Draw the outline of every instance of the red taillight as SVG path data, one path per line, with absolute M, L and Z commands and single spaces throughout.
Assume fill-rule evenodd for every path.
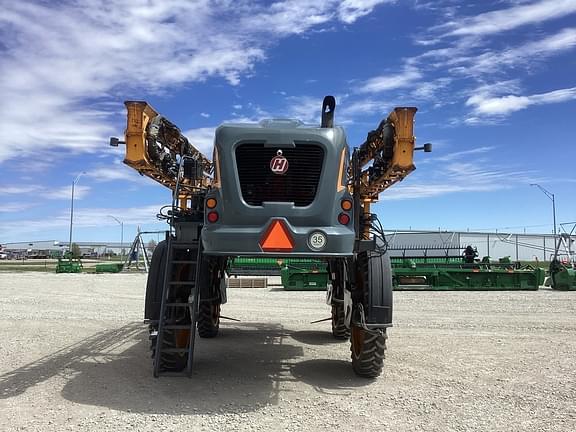
M 219 217 L 218 213 L 216 211 L 212 211 L 207 214 L 207 219 L 210 223 L 214 223 L 218 221 Z
M 343 225 L 347 225 L 350 221 L 350 216 L 344 213 L 340 213 L 338 217 L 338 222 Z

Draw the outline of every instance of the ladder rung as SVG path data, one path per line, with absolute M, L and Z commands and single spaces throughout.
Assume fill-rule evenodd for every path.
M 192 306 L 192 303 L 186 303 L 183 302 L 179 303 L 166 303 L 165 306 L 168 307 L 183 307 Z
M 198 243 L 197 242 L 195 243 L 172 243 L 172 247 L 176 249 L 181 249 L 196 248 L 198 247 Z
M 187 324 L 189 325 L 164 325 L 163 329 L 192 329 L 191 324 Z

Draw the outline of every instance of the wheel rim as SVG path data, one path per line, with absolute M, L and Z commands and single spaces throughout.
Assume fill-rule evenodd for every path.
M 363 349 L 364 341 L 365 337 L 365 333 L 364 329 L 356 326 L 352 326 L 351 331 L 351 336 L 352 352 L 356 358 L 360 357 Z

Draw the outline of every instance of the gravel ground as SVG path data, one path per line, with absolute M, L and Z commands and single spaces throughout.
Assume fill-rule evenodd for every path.
M 224 322 L 219 338 L 198 341 L 194 378 L 152 378 L 146 328 L 142 323 L 145 276 L 131 274 L 99 275 L 14 274 L 0 272 L 0 431 L 101 431 L 110 430 L 151 431 L 252 431 L 322 431 L 576 431 L 576 292 L 395 292 L 395 326 L 390 335 L 384 375 L 376 380 L 355 378 L 349 364 L 349 343 L 332 340 L 328 322 L 309 324 L 330 314 L 322 292 L 288 292 L 278 289 L 232 289 L 222 313 L 243 322 Z

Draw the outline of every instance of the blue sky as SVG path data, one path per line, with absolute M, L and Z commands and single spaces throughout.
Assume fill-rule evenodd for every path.
M 350 146 L 358 145 L 394 106 L 417 106 L 416 131 L 418 143 L 433 142 L 433 154 L 416 153 L 417 170 L 402 183 L 383 193 L 375 209 L 386 228 L 499 230 L 518 232 L 552 232 L 552 212 L 550 199 L 529 183 L 538 183 L 556 195 L 558 222 L 576 221 L 576 205 L 573 192 L 576 185 L 576 0 L 530 1 L 309 0 L 261 1 L 112 0 L 0 1 L 0 242 L 68 239 L 70 185 L 77 173 L 86 172 L 76 187 L 74 239 L 81 241 L 119 240 L 119 226 L 109 215 L 124 221 L 126 239 L 133 237 L 138 224 L 144 229 L 163 229 L 165 225 L 155 220 L 157 209 L 171 200 L 168 190 L 122 165 L 123 149 L 107 147 L 108 136 L 122 136 L 125 123 L 124 99 L 146 100 L 180 127 L 197 147 L 210 156 L 213 129 L 225 121 L 253 121 L 273 117 L 293 117 L 317 124 L 323 95 L 332 94 L 337 98 L 336 122 L 346 127 Z

